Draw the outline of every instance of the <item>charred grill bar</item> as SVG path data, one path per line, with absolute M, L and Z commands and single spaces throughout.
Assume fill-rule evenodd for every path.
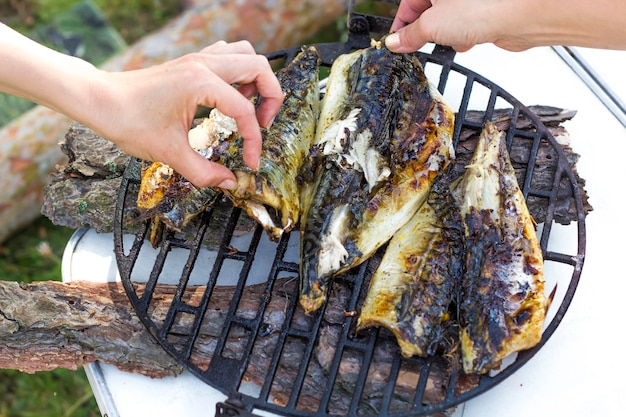
M 577 181 L 569 163 L 550 132 L 530 110 L 495 84 L 454 62 L 454 51 L 437 45 L 431 53 L 420 53 L 420 60 L 431 79 L 445 96 L 451 81 L 462 84 L 454 130 L 455 148 L 468 145 L 459 139 L 480 131 L 484 121 L 497 117 L 500 106 L 512 113 L 506 136 L 509 149 L 520 145 L 528 149 L 523 160 L 514 161 L 518 180 L 526 198 L 538 200 L 545 209 L 539 220 L 543 224 L 540 241 L 545 261 L 571 266 L 572 273 L 565 283 L 567 289 L 565 297 L 550 308 L 557 311 L 547 325 L 539 345 L 518 354 L 515 360 L 495 375 L 471 376 L 463 374 L 455 365 L 458 361 L 436 355 L 428 358 L 403 358 L 389 333 L 377 329 L 354 333 L 355 315 L 364 296 L 377 261 L 376 257 L 354 270 L 336 277 L 328 300 L 316 314 L 306 315 L 298 305 L 297 286 L 275 287 L 282 278 L 298 279 L 298 263 L 288 250 L 298 238 L 298 232 L 286 233 L 277 244 L 266 242 L 260 225 L 244 238 L 237 233 L 244 216 L 237 208 L 232 210 L 220 240 L 211 266 L 203 270 L 198 264 L 208 255 L 203 249 L 206 230 L 217 227 L 213 207 L 205 212 L 193 238 L 168 231 L 164 235 L 154 259 L 144 257 L 148 250 L 144 243 L 150 228 L 150 222 L 143 223 L 138 231 L 128 232 L 125 228 L 132 213 L 124 208 L 135 197 L 140 180 L 140 162 L 135 160 L 125 171 L 116 212 L 114 233 L 117 264 L 123 284 L 138 315 L 159 343 L 175 358 L 203 381 L 229 396 L 229 402 L 218 404 L 217 415 L 247 415 L 256 408 L 286 416 L 417 416 L 441 413 L 493 387 L 521 367 L 539 350 L 555 331 L 570 304 L 579 280 L 585 253 L 585 213 Z M 337 56 L 350 50 L 368 47 L 371 33 L 385 33 L 391 20 L 356 13 L 351 9 L 349 17 L 350 34 L 346 42 L 318 45 L 324 66 L 329 67 Z M 576 253 L 562 253 L 548 250 L 552 225 L 560 220 L 560 198 L 565 194 L 573 199 L 577 216 L 578 247 Z M 211 301 L 213 289 L 229 279 L 235 281 L 230 308 L 224 312 L 224 324 L 221 336 L 214 338 L 203 337 L 204 312 Z M 178 288 L 165 319 L 156 319 L 152 313 L 152 304 L 159 295 L 156 289 L 175 251 L 186 259 L 179 272 Z M 244 289 L 252 281 L 264 282 L 265 289 L 258 301 L 255 315 L 241 315 L 239 307 Z M 542 153 L 548 153 L 554 171 L 552 184 L 537 184 L 534 175 L 544 161 Z M 192 275 L 202 277 L 206 290 L 200 302 L 192 303 L 186 295 Z M 302 48 L 297 47 L 267 55 L 270 60 L 289 62 Z M 269 318 L 278 291 L 284 297 L 285 307 L 278 322 Z M 134 273 L 137 262 L 153 262 L 149 276 L 139 277 Z M 475 109 L 475 96 L 486 93 L 486 106 Z M 260 258 L 273 258 L 269 268 L 261 272 L 258 266 Z M 325 308 L 331 303 L 342 303 L 344 313 L 337 315 L 335 309 Z M 213 353 L 209 361 L 198 358 L 208 345 Z M 472 116 L 472 110 L 483 110 L 484 117 L 479 122 Z M 531 130 L 516 128 L 521 119 L 532 126 Z M 135 281 L 148 281 L 145 287 L 136 285 Z

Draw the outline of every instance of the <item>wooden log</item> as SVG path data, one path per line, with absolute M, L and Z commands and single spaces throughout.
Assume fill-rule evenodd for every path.
M 75 369 L 79 366 L 96 361 L 113 364 L 124 370 L 155 377 L 179 374 L 183 370 L 152 338 L 136 316 L 121 285 L 115 283 L 109 284 L 41 282 L 26 285 L 15 282 L 0 281 L 0 368 L 15 369 L 28 373 L 59 368 Z
M 96 361 L 114 365 L 124 371 L 143 374 L 156 378 L 179 374 L 183 369 L 154 342 L 135 314 L 120 283 L 69 282 L 40 282 L 27 285 L 0 281 L 0 368 L 18 369 L 29 373 L 61 367 L 71 369 Z M 336 342 L 348 318 L 344 309 L 351 290 L 341 285 L 334 285 L 335 295 L 327 306 L 316 346 L 308 370 L 308 377 L 297 406 L 303 410 L 315 410 L 328 380 L 328 370 L 335 354 Z M 263 384 L 292 296 L 297 292 L 297 279 L 285 278 L 277 281 L 273 287 L 271 300 L 264 312 L 265 331 L 257 336 L 245 378 L 253 383 Z M 233 288 L 219 285 L 214 290 L 197 338 L 191 360 L 200 370 L 209 367 L 216 339 L 223 332 L 224 314 L 230 306 Z M 397 353 L 396 341 L 389 337 L 388 342 L 378 346 L 370 367 L 368 380 L 360 400 L 374 409 L 385 389 L 391 354 Z M 285 346 L 278 374 L 273 380 L 272 397 L 278 403 L 286 403 L 293 388 L 292 381 L 299 369 L 304 346 L 296 341 Z M 350 406 L 350 398 L 340 394 L 342 385 L 351 393 L 359 372 L 359 352 L 345 350 L 336 382 L 339 391 L 334 395 L 333 410 L 340 411 Z M 401 370 L 394 392 L 394 401 L 398 408 L 412 403 L 420 370 L 407 368 Z M 434 363 L 424 401 L 442 402 L 450 375 L 448 368 Z M 177 290 L 175 286 L 157 285 L 151 304 L 151 317 L 156 323 L 164 319 Z M 254 317 L 266 285 L 246 286 L 238 304 L 238 317 Z M 236 356 L 246 348 L 247 338 L 231 331 L 227 344 L 229 353 Z M 185 290 L 185 302 L 194 305 L 203 297 L 205 287 L 192 287 Z M 291 322 L 296 328 L 309 328 L 312 317 L 298 309 Z M 185 335 L 192 318 L 183 318 L 175 322 L 169 333 Z M 477 380 L 469 377 L 458 386 L 465 390 L 475 386 Z
M 42 213 L 56 224 L 73 228 L 88 226 L 99 232 L 112 232 L 113 218 L 122 174 L 130 158 L 122 153 L 110 142 L 96 135 L 87 127 L 73 123 L 61 144 L 62 151 L 70 158 L 68 164 L 58 166 L 57 172 L 51 175 L 50 185 L 46 188 Z M 575 173 L 578 156 L 568 145 L 568 135 L 561 123 L 573 117 L 575 113 L 556 108 L 544 106 L 534 106 L 533 110 L 544 122 L 555 138 L 559 139 L 566 155 Z M 457 153 L 456 171 L 460 176 L 472 154 L 479 134 L 478 130 L 467 129 L 462 131 Z M 538 182 L 545 182 L 544 188 L 551 187 L 555 160 L 552 148 L 545 144 L 540 149 L 541 161 L 534 174 Z M 564 185 L 555 215 L 555 221 L 565 225 L 577 219 L 576 205 L 569 190 Z M 524 164 L 528 155 L 528 149 L 519 147 L 512 150 L 511 158 L 520 177 L 525 173 Z M 547 200 L 528 199 L 529 208 L 536 221 L 540 223 L 545 219 Z M 495 117 L 500 128 L 506 130 L 510 121 L 510 111 L 496 111 Z M 584 179 L 577 177 L 586 213 L 592 210 L 584 189 Z M 482 120 L 483 112 L 469 112 L 467 118 L 478 123 Z M 527 121 L 520 117 L 517 128 L 522 129 L 528 126 Z
M 267 52 L 300 44 L 345 11 L 346 2 L 334 0 L 320 0 L 313 2 L 305 2 L 285 0 L 245 0 L 234 2 L 207 0 L 195 0 L 187 3 L 188 8 L 178 17 L 161 29 L 147 36 L 100 67 L 110 71 L 132 70 L 157 64 L 200 49 L 219 40 L 233 41 L 247 39 L 256 47 L 258 52 Z M 43 187 L 47 184 L 48 174 L 53 171 L 56 164 L 65 163 L 66 159 L 57 145 L 67 131 L 70 121 L 66 117 L 41 106 L 37 106 L 0 130 L 0 174 L 4 180 L 0 183 L 0 241 L 36 218 L 43 200 Z

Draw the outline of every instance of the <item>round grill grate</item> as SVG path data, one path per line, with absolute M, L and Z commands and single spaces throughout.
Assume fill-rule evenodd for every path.
M 585 214 L 577 180 L 560 146 L 535 114 L 501 88 L 477 74 L 454 63 L 454 51 L 436 46 L 432 52 L 419 54 L 426 73 L 457 112 L 454 139 L 458 155 L 472 152 L 471 137 L 479 133 L 485 120 L 498 120 L 507 132 L 508 149 L 526 149 L 519 158 L 513 160 L 519 182 L 540 230 L 540 242 L 546 265 L 546 289 L 557 288 L 540 344 L 515 356 L 499 372 L 478 377 L 465 375 L 447 358 L 435 356 L 428 358 L 402 358 L 392 336 L 384 330 L 354 331 L 360 301 L 364 297 L 377 258 L 335 278 L 328 302 L 315 314 L 306 317 L 297 303 L 298 255 L 298 232 L 287 234 L 277 243 L 270 242 L 261 229 L 223 199 L 206 210 L 198 221 L 181 233 L 165 232 L 156 250 L 146 243 L 151 221 L 134 223 L 132 210 L 140 181 L 140 161 L 133 161 L 124 175 L 115 220 L 115 249 L 120 276 L 137 314 L 163 348 L 200 379 L 229 396 L 229 402 L 218 405 L 218 413 L 241 414 L 258 409 L 288 416 L 422 416 L 447 410 L 495 386 L 525 364 L 545 344 L 560 323 L 572 299 L 580 277 L 585 253 Z M 353 37 L 346 43 L 318 45 L 327 68 L 338 55 L 356 47 L 367 46 L 370 37 Z M 556 234 L 571 235 L 576 247 L 563 250 L 551 247 Z M 288 62 L 300 51 L 299 47 L 267 55 L 272 62 Z M 549 181 L 538 181 L 540 171 L 551 170 Z

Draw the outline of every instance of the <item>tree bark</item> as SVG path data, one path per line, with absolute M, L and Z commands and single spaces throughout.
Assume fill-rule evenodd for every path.
M 123 370 L 156 377 L 179 374 L 183 370 L 152 338 L 136 315 L 120 283 L 99 284 L 87 282 L 65 283 L 48 281 L 29 284 L 0 281 L 0 368 L 15 369 L 29 373 L 63 368 L 72 369 L 96 361 L 112 364 Z
M 335 0 L 300 1 L 284 0 L 245 0 L 241 1 L 193 0 L 180 16 L 161 29 L 141 40 L 101 66 L 104 70 L 117 71 L 137 69 L 161 63 L 200 49 L 219 40 L 234 41 L 247 39 L 262 53 L 299 45 L 341 14 L 345 12 L 346 2 Z M 0 170 L 3 180 L 0 184 L 0 242 L 37 217 L 43 200 L 43 188 L 47 184 L 48 174 L 54 170 L 55 165 L 66 161 L 57 144 L 63 137 L 71 121 L 66 117 L 44 107 L 37 106 L 0 130 Z
M 52 174 L 50 184 L 46 189 L 42 212 L 56 224 L 76 229 L 83 226 L 89 226 L 100 232 L 112 232 L 113 217 L 122 175 L 131 157 L 124 154 L 112 143 L 96 135 L 87 127 L 74 123 L 70 127 L 64 139 L 61 143 L 61 148 L 70 160 L 67 164 L 58 166 L 57 172 Z M 592 210 L 584 189 L 585 181 L 576 174 L 576 165 L 579 157 L 569 146 L 569 135 L 560 123 L 572 118 L 575 112 L 544 106 L 530 107 L 541 119 L 561 145 L 576 175 L 586 214 Z M 533 175 L 535 179 L 533 186 L 543 189 L 551 189 L 553 180 L 556 160 L 553 148 L 545 144 L 539 149 L 537 166 Z M 465 166 L 471 157 L 480 132 L 477 130 L 467 129 L 462 131 L 459 144 L 457 148 L 455 169 L 458 175 L 462 174 Z M 564 225 L 577 220 L 576 204 L 568 187 L 564 183 L 555 213 L 555 221 Z M 511 150 L 511 159 L 520 179 L 525 173 L 525 163 L 528 159 L 529 148 L 517 147 Z M 528 199 L 529 209 L 536 222 L 541 223 L 545 219 L 547 200 Z M 500 129 L 507 129 L 510 122 L 510 111 L 496 111 L 494 118 Z M 466 118 L 481 123 L 483 112 L 469 112 Z M 519 117 L 517 128 L 522 129 L 529 126 L 525 119 Z M 132 225 L 125 225 L 131 231 Z
M 27 285 L 0 281 L 0 368 L 11 368 L 30 373 L 62 367 L 72 369 L 96 361 L 114 365 L 122 370 L 158 378 L 178 374 L 183 370 L 152 338 L 132 309 L 121 283 L 60 282 L 40 282 Z M 313 355 L 307 368 L 309 376 L 298 401 L 299 409 L 316 410 L 329 378 L 327 370 L 331 365 L 339 337 L 348 317 L 344 309 L 351 290 L 341 285 L 334 285 L 335 294 L 326 309 Z M 264 312 L 265 331 L 257 336 L 245 377 L 252 383 L 263 385 L 290 302 L 290 296 L 296 293 L 297 279 L 284 278 L 274 283 L 270 302 Z M 233 287 L 217 286 L 214 291 L 195 343 L 191 361 L 200 369 L 208 369 L 215 344 L 210 342 L 219 338 L 223 330 L 225 313 L 230 307 Z M 390 355 L 397 353 L 396 341 L 391 338 L 378 345 L 369 369 L 367 383 L 360 398 L 363 403 L 375 409 L 386 387 Z M 278 404 L 287 402 L 293 389 L 293 381 L 299 369 L 304 346 L 296 341 L 285 345 L 280 366 L 272 384 L 272 397 Z M 339 412 L 350 406 L 350 397 L 341 391 L 352 392 L 359 373 L 360 354 L 348 349 L 343 352 L 333 400 L 333 409 Z M 406 367 L 400 371 L 394 391 L 394 405 L 405 408 L 412 403 L 420 370 Z M 430 374 L 424 402 L 442 402 L 450 375 L 447 367 L 436 361 Z M 165 318 L 176 291 L 175 286 L 157 285 L 151 304 L 151 318 L 156 322 Z M 238 304 L 238 317 L 254 317 L 266 286 L 259 284 L 246 287 Z M 229 353 L 236 356 L 244 351 L 247 339 L 231 331 L 227 344 Z M 185 290 L 185 301 L 194 306 L 202 297 L 206 287 L 192 287 Z M 290 323 L 297 328 L 308 328 L 312 319 L 299 308 Z M 175 322 L 169 333 L 184 335 L 190 324 L 183 319 Z M 466 390 L 476 386 L 477 378 L 464 376 L 457 389 Z

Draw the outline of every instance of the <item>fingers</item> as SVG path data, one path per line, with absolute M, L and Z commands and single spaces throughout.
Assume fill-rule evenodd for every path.
M 250 98 L 258 92 L 263 98 L 257 112 L 258 123 L 265 128 L 270 126 L 283 101 L 284 96 L 282 90 L 270 65 L 266 58 L 256 53 L 252 45 L 247 41 L 229 43 L 219 41 L 214 44 L 203 49 L 202 53 L 217 55 L 222 55 L 219 63 L 225 63 L 229 65 L 221 65 L 214 63 L 210 66 L 214 72 L 228 83 L 237 83 L 241 84 L 238 90 L 245 98 Z M 243 57 L 237 55 L 246 55 Z
M 415 18 L 415 21 L 405 20 L 411 23 L 399 26 L 398 31 L 385 37 L 385 44 L 391 51 L 399 53 L 407 53 L 416 51 L 424 46 L 428 42 L 433 42 L 442 45 L 450 46 L 458 52 L 465 52 L 478 43 L 486 41 L 482 39 L 486 24 L 474 15 L 470 16 L 471 11 L 461 15 L 457 14 L 459 3 L 452 0 L 443 1 L 435 0 L 427 2 L 433 6 L 423 9 L 425 2 L 415 0 L 410 6 L 406 0 L 400 5 L 407 4 L 404 8 L 400 20 Z
M 245 40 L 241 41 L 234 42 L 228 43 L 222 40 L 220 40 L 211 45 L 208 46 L 202 49 L 201 53 L 210 54 L 241 54 L 256 55 L 254 48 L 250 42 Z
M 216 186 L 221 188 L 230 189 L 236 188 L 236 179 L 233 173 L 228 169 L 222 165 L 210 161 L 203 157 L 192 149 L 188 147 L 178 152 L 170 153 L 166 163 L 197 187 L 203 187 Z
M 394 33 L 389 35 L 385 39 L 385 45 L 390 50 L 397 53 L 407 53 L 416 51 L 426 44 L 430 39 L 424 32 L 421 26 L 421 21 L 420 19 Z
M 219 79 L 214 81 L 208 91 L 210 95 L 205 98 L 205 105 L 217 108 L 226 115 L 235 119 L 240 134 L 244 140 L 243 151 L 243 158 L 245 163 L 252 169 L 257 169 L 262 149 L 262 141 L 259 122 L 256 115 L 254 106 L 251 101 L 242 95 L 232 86 L 228 83 Z
M 197 101 L 189 104 L 195 106 L 204 106 L 218 109 L 226 115 L 235 119 L 239 132 L 243 139 L 243 160 L 252 169 L 258 168 L 262 147 L 261 126 L 268 128 L 282 104 L 284 96 L 279 82 L 267 59 L 263 56 L 256 53 L 250 43 L 246 41 L 230 43 L 220 41 L 203 49 L 200 53 L 187 55 L 186 60 L 192 62 L 191 71 L 186 73 L 190 82 L 186 84 L 186 88 L 192 88 L 196 93 Z M 194 183 L 215 185 L 217 179 L 234 178 L 232 173 L 226 168 L 212 164 L 214 168 L 209 168 L 208 162 L 196 162 L 195 167 L 212 173 L 199 173 L 183 163 L 181 167 L 187 174 L 175 167 L 173 163 L 167 163 Z M 256 110 L 250 99 L 256 92 L 264 98 Z
M 241 85 L 239 92 L 246 97 L 250 97 L 257 92 L 264 98 L 262 106 L 267 108 L 269 112 L 277 112 L 283 100 L 284 96 L 279 82 L 267 59 L 261 55 L 230 55 L 224 56 L 218 61 L 211 63 L 211 68 L 213 72 L 229 84 L 237 83 Z
M 277 113 L 283 101 L 284 95 L 277 79 L 265 56 L 255 55 L 228 54 L 220 56 L 221 60 L 211 60 L 210 66 L 217 78 L 212 80 L 211 85 L 206 86 L 204 102 L 200 104 L 218 108 L 221 112 L 235 119 L 240 133 L 244 140 L 243 159 L 250 168 L 254 169 L 258 167 L 262 146 L 260 126 L 268 127 Z M 257 91 L 263 98 L 257 112 L 248 98 Z M 236 83 L 242 84 L 238 92 L 232 85 Z
M 230 43 L 220 41 L 204 49 L 202 53 L 223 55 L 218 62 L 212 62 L 211 69 L 229 84 L 240 83 L 239 91 L 245 98 L 250 98 L 258 92 L 264 99 L 259 107 L 257 117 L 261 126 L 268 127 L 278 111 L 283 101 L 284 96 L 279 83 L 269 63 L 265 57 L 256 53 L 252 45 L 247 41 L 242 41 Z
M 260 126 L 266 129 L 270 127 L 274 119 L 282 104 L 284 97 L 284 95 L 281 90 L 281 96 L 275 97 L 264 96 L 257 108 L 257 118 Z M 258 94 L 257 87 L 253 84 L 247 84 L 239 87 L 238 90 L 240 94 L 249 99 L 253 97 L 257 92 Z
M 391 31 L 395 32 L 413 22 L 427 9 L 432 5 L 431 1 L 427 0 L 422 0 L 410 1 L 406 0 L 401 2 L 391 27 Z

